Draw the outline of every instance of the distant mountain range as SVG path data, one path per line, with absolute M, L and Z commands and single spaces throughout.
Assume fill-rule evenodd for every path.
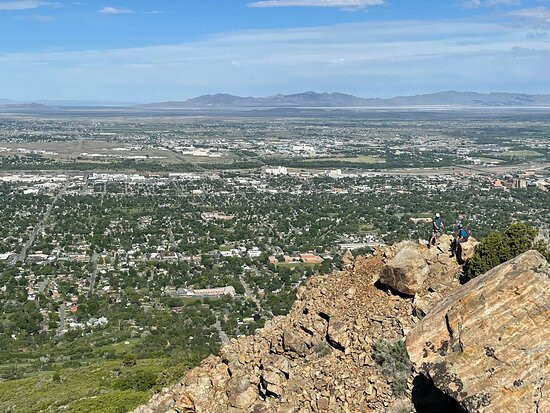
M 310 92 L 286 95 L 279 94 L 267 97 L 243 97 L 226 94 L 205 95 L 184 101 L 174 101 L 154 103 L 134 106 L 143 109 L 187 109 L 226 108 L 253 108 L 312 107 L 316 108 L 325 107 L 397 107 L 420 106 L 461 106 L 500 107 L 550 105 L 550 95 L 532 95 L 512 93 L 492 93 L 486 94 L 471 92 L 460 92 L 450 91 L 431 94 L 411 96 L 403 96 L 386 99 L 372 98 L 363 98 L 341 93 L 320 93 Z
M 0 100 L 0 110 L 7 111 L 38 111 L 50 109 L 47 105 L 36 103 L 12 103 L 14 102 L 6 103 L 2 103 L 7 101 L 5 100 Z
M 182 101 L 172 101 L 135 105 L 131 105 L 115 102 L 55 101 L 17 102 L 4 99 L 0 99 L 0 109 L 4 111 L 22 110 L 27 111 L 54 110 L 66 107 L 108 107 L 133 111 L 186 110 L 237 110 L 291 108 L 399 108 L 430 106 L 470 107 L 521 107 L 550 106 L 550 95 L 532 95 L 516 93 L 484 93 L 448 91 L 430 94 L 411 96 L 401 96 L 387 99 L 375 98 L 364 98 L 342 93 L 321 93 L 310 91 L 308 92 L 287 95 L 279 94 L 267 97 L 244 97 L 226 94 L 205 95 Z

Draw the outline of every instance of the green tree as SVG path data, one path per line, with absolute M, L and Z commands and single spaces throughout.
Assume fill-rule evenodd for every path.
M 534 243 L 537 232 L 534 228 L 523 223 L 513 223 L 504 232 L 498 231 L 493 232 L 483 239 L 477 248 L 472 258 L 468 261 L 465 273 L 468 279 L 472 279 L 509 260 L 525 252 L 530 249 L 536 248 L 544 254 L 547 250 L 544 243 Z

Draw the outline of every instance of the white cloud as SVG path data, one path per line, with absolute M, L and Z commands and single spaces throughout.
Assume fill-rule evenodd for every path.
M 494 7 L 505 6 L 515 6 L 521 4 L 523 0 L 467 0 L 462 2 L 463 7 L 468 8 Z
M 0 10 L 21 10 L 34 9 L 43 6 L 52 5 L 56 4 L 54 3 L 47 2 L 36 0 L 13 0 L 9 1 L 0 1 Z
M 358 9 L 365 8 L 369 6 L 381 5 L 385 3 L 385 0 L 261 0 L 248 4 L 249 7 L 265 8 L 266 7 L 327 7 L 347 9 Z
M 88 98 L 146 100 L 178 99 L 205 93 L 267 94 L 303 90 L 337 90 L 366 96 L 403 94 L 452 89 L 539 91 L 548 94 L 547 80 L 550 63 L 550 44 L 545 36 L 550 35 L 550 28 L 537 29 L 538 36 L 530 36 L 532 28 L 480 20 L 449 20 L 445 21 L 391 21 L 303 28 L 241 31 L 210 36 L 198 41 L 171 45 L 121 49 L 39 53 L 0 53 L 0 79 L 10 80 L 3 83 L 3 95 L 18 98 Z
M 129 14 L 133 13 L 133 11 L 129 9 L 123 8 L 119 8 L 110 6 L 106 6 L 99 10 L 98 12 L 102 14 Z
M 536 7 L 538 8 L 524 9 L 516 10 L 509 13 L 511 16 L 518 17 L 522 19 L 528 20 L 532 21 L 536 23 L 548 25 L 550 24 L 550 9 L 545 7 Z

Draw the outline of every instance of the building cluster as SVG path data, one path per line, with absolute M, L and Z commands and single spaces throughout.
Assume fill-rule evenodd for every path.
M 501 178 L 494 181 L 493 185 L 495 188 L 518 189 L 524 189 L 531 187 L 546 191 L 550 190 L 550 181 L 546 180 L 543 176 L 536 173 L 536 171 L 531 170 L 524 173 L 515 175 L 507 174 Z

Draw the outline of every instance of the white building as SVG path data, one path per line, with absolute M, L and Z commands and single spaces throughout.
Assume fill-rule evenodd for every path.
M 254 247 L 248 251 L 248 256 L 251 258 L 257 258 L 261 256 L 262 252 L 258 247 Z
M 279 167 L 272 168 L 268 167 L 265 169 L 265 173 L 269 175 L 276 175 L 274 176 L 282 175 L 286 175 L 288 174 L 288 170 L 287 167 L 281 166 L 277 166 Z

